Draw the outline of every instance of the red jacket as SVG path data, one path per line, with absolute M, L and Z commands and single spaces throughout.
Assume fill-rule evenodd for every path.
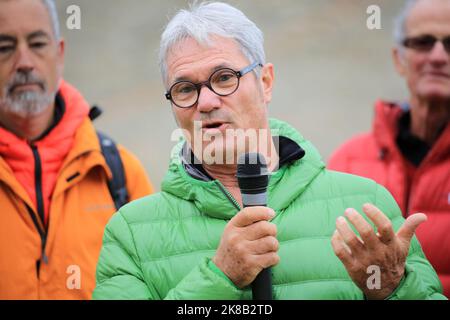
M 328 164 L 329 169 L 350 173 L 370 178 L 383 185 L 390 191 L 396 200 L 405 216 L 418 212 L 422 212 L 428 215 L 428 221 L 419 227 L 416 233 L 427 257 L 436 270 L 442 282 L 445 296 L 450 297 L 450 125 L 448 124 L 441 135 L 420 165 L 417 169 L 403 157 L 396 144 L 398 118 L 403 114 L 401 108 L 396 105 L 380 101 L 376 103 L 375 118 L 372 132 L 354 137 L 338 149 L 332 156 Z

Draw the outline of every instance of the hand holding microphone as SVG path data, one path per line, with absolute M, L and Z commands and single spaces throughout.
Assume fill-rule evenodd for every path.
M 252 207 L 243 209 L 226 225 L 220 244 L 213 261 L 220 270 L 239 288 L 244 288 L 253 282 L 256 277 L 262 270 L 278 263 L 279 259 L 277 252 L 279 244 L 276 238 L 276 226 L 268 221 L 273 218 L 274 214 L 273 210 L 265 207 Z
M 226 226 L 220 242 L 219 247 L 212 261 L 221 269 L 237 287 L 242 288 L 252 284 L 253 300 L 272 300 L 272 292 L 270 267 L 276 265 L 280 259 L 278 255 L 279 243 L 276 238 L 277 232 L 276 225 L 269 221 L 274 218 L 275 213 L 271 208 L 267 208 L 267 191 L 268 177 L 267 168 L 263 157 L 257 154 L 248 154 L 239 159 L 238 176 L 244 207 Z

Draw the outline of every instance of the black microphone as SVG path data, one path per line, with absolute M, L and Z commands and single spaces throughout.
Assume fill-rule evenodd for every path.
M 266 162 L 264 156 L 258 153 L 247 153 L 240 156 L 238 161 L 237 174 L 238 182 L 242 197 L 243 207 L 263 206 L 267 206 L 267 188 L 269 179 L 269 175 Z M 253 282 L 252 285 L 253 300 L 273 300 L 272 287 L 271 268 L 266 268 L 259 273 Z

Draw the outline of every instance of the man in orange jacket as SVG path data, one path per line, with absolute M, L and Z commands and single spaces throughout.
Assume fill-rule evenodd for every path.
M 401 105 L 379 101 L 376 105 L 376 115 L 372 132 L 353 138 L 334 153 L 329 162 L 329 168 L 368 177 L 387 187 L 397 201 L 405 216 L 418 212 L 425 212 L 429 220 L 417 229 L 417 235 L 429 260 L 436 270 L 443 285 L 445 295 L 450 298 L 450 120 L 450 2 L 446 0 L 413 0 L 408 2 L 398 20 L 396 36 L 397 45 L 393 50 L 394 61 L 398 71 L 406 80 L 410 93 L 409 104 Z
M 58 20 L 53 0 L 0 0 L 0 299 L 89 299 L 95 286 L 95 269 L 101 246 L 104 227 L 116 209 L 108 185 L 113 173 L 102 152 L 97 134 L 89 117 L 89 106 L 77 90 L 62 80 L 64 41 L 60 38 Z M 137 199 L 152 192 L 152 187 L 140 162 L 120 145 L 119 148 L 129 200 Z

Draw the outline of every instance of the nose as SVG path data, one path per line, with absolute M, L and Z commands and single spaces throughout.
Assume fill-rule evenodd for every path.
M 220 108 L 221 102 L 220 97 L 210 89 L 206 86 L 203 86 L 200 91 L 199 96 L 197 107 L 198 111 L 202 113 L 208 113 L 215 109 L 216 109 Z
M 18 48 L 18 54 L 16 62 L 16 70 L 19 71 L 24 72 L 28 72 L 33 71 L 34 67 L 35 67 L 34 64 L 31 52 L 27 46 L 22 46 Z
M 439 66 L 440 65 L 448 64 L 450 61 L 450 55 L 446 50 L 443 43 L 438 41 L 430 53 L 429 58 L 432 64 Z

